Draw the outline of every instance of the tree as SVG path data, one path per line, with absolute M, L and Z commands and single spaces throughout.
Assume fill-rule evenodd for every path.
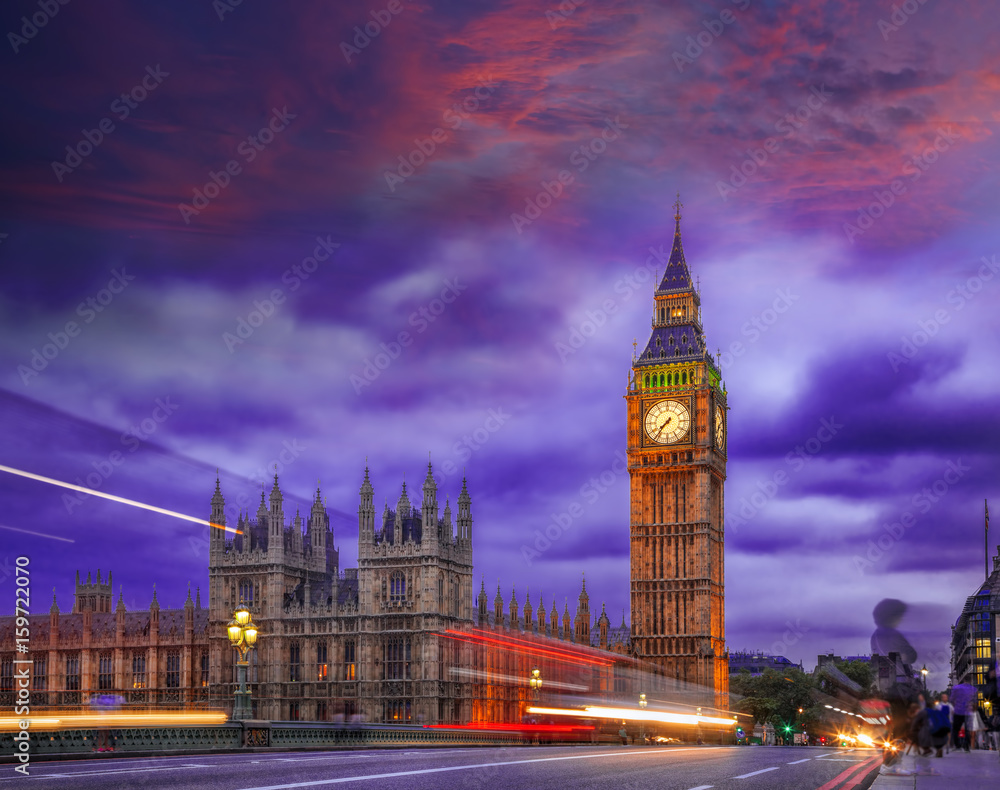
M 816 687 L 813 679 L 795 666 L 782 672 L 772 669 L 766 669 L 761 676 L 753 676 L 745 668 L 730 678 L 730 692 L 732 697 L 740 697 L 735 708 L 752 716 L 757 724 L 770 724 L 784 736 L 787 727 L 796 732 L 809 728 L 820 719 L 822 714 L 810 694 Z
M 849 678 L 861 686 L 865 694 L 875 694 L 876 677 L 874 669 L 869 661 L 862 660 L 842 661 L 835 661 L 834 665 Z

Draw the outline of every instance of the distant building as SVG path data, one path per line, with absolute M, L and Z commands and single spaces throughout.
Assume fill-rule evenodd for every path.
M 766 669 L 774 669 L 778 671 L 783 671 L 793 668 L 803 669 L 802 663 L 796 664 L 783 656 L 775 656 L 764 652 L 742 651 L 729 651 L 729 675 L 740 673 L 744 669 L 749 670 L 750 674 L 756 677 L 762 675 Z
M 904 663 L 898 653 L 892 652 L 887 657 L 878 654 L 866 655 L 857 655 L 841 657 L 830 654 L 817 656 L 817 673 L 826 665 L 834 665 L 840 662 L 862 661 L 870 664 L 874 672 L 876 685 L 879 691 L 883 693 L 897 683 L 907 684 L 913 681 L 914 675 L 912 667 Z
M 993 571 L 975 594 L 967 598 L 965 605 L 952 630 L 951 650 L 952 679 L 955 684 L 968 683 L 978 687 L 981 702 L 986 673 L 991 666 L 996 666 L 1000 656 L 1000 588 L 1000 546 L 997 546 L 997 556 L 993 558 Z

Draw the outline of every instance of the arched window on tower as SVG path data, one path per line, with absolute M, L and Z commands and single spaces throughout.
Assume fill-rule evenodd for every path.
M 394 571 L 390 577 L 390 599 L 397 601 L 404 599 L 406 594 L 406 582 L 405 577 L 402 571 Z
M 660 388 L 665 386 L 665 378 L 664 374 L 661 373 L 659 379 L 659 384 Z
M 649 374 L 646 374 L 644 380 L 644 386 L 645 388 L 649 388 L 650 384 L 650 379 Z
M 673 374 L 668 373 L 667 376 L 667 386 L 672 386 L 673 384 Z
M 687 384 L 687 372 L 685 371 L 683 372 L 682 373 L 682 384 L 685 385 Z

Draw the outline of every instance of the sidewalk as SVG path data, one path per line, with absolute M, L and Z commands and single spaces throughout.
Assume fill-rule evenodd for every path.
M 913 790 L 917 788 L 921 790 L 953 790 L 957 788 L 964 790 L 995 790 L 1000 784 L 1000 755 L 997 751 L 974 750 L 968 753 L 955 751 L 946 754 L 940 759 L 931 756 L 927 763 L 941 775 L 887 775 L 884 768 L 871 786 L 872 790 Z M 909 771 L 915 771 L 915 760 L 912 756 L 904 756 L 899 766 Z

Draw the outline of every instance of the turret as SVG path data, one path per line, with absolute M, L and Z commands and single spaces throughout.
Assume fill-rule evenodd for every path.
M 318 570 L 324 570 L 326 563 L 327 529 L 327 516 L 322 501 L 320 488 L 318 480 L 316 494 L 311 509 L 308 524 L 308 529 L 312 558 L 312 566 Z
M 194 603 L 191 595 L 190 582 L 188 582 L 187 596 L 183 606 L 184 614 L 184 618 L 185 636 L 186 640 L 190 645 L 190 640 L 193 633 L 194 621 Z
M 564 601 L 563 623 L 562 638 L 568 641 L 572 641 L 573 637 L 572 623 L 568 607 L 568 601 Z
M 159 619 L 160 607 L 157 598 L 155 582 L 153 585 L 153 594 L 149 609 L 150 611 L 150 618 L 149 631 L 150 645 L 154 646 L 158 645 L 159 629 Z
M 529 632 L 532 630 L 533 622 L 533 612 L 530 600 L 530 587 L 526 592 L 526 598 L 524 606 L 524 629 Z
M 471 499 L 468 492 L 466 480 L 464 476 L 462 482 L 462 488 L 458 500 L 457 533 L 457 540 L 459 545 L 467 548 L 471 547 L 472 533 Z
M 422 488 L 423 498 L 421 507 L 422 541 L 426 546 L 431 547 L 431 553 L 436 553 L 434 546 L 440 542 L 440 536 L 438 520 L 438 509 L 436 497 L 437 485 L 432 472 L 432 466 L 429 459 L 427 469 L 427 474 Z
M 551 622 L 550 625 L 551 629 L 550 636 L 553 638 L 559 638 L 559 619 L 557 605 L 554 597 L 553 599 L 550 617 Z
M 494 600 L 494 612 L 495 618 L 494 623 L 495 627 L 501 627 L 504 621 L 503 608 L 503 599 L 501 593 L 500 584 L 498 579 L 497 591 Z
M 393 535 L 393 543 L 399 545 L 403 543 L 404 539 L 404 532 L 403 520 L 412 516 L 412 506 L 408 498 L 405 481 L 402 483 L 402 489 L 400 497 L 397 504 Z
M 217 469 L 216 487 L 211 500 L 211 513 L 210 520 L 213 525 L 225 526 L 226 522 L 225 511 L 225 501 L 220 486 L 220 482 Z M 210 551 L 225 551 L 225 545 L 226 531 L 216 526 L 209 526 L 210 538 Z M 249 542 L 246 537 L 244 542 Z
M 56 598 L 56 589 L 53 587 L 53 598 L 50 610 L 50 630 L 49 643 L 50 649 L 57 649 L 59 642 L 59 617 L 60 613 Z M 77 579 L 79 575 L 77 571 Z
M 598 620 L 599 642 L 601 649 L 608 649 L 608 639 L 610 622 L 605 610 L 605 604 L 602 602 L 602 611 Z
M 539 600 L 539 604 L 537 613 L 538 623 L 538 633 L 541 635 L 548 635 L 547 630 L 546 612 L 544 606 L 543 596 L 540 593 Z
M 518 605 L 516 599 L 515 590 L 512 586 L 512 595 L 510 601 L 510 625 L 511 629 L 515 629 L 519 627 Z
M 484 627 L 488 621 L 488 598 L 485 589 L 485 582 L 483 578 L 481 585 L 481 590 L 477 598 L 478 608 L 479 627 Z
M 115 611 L 116 625 L 116 643 L 122 644 L 125 636 L 126 614 L 126 608 L 124 603 L 122 591 L 120 587 L 120 592 Z
M 584 576 L 581 592 L 578 598 L 578 606 L 574 625 L 575 625 L 574 637 L 576 642 L 589 645 L 590 643 L 590 626 L 589 603 L 589 596 L 586 590 Z
M 293 519 L 290 538 L 290 550 L 293 557 L 302 558 L 304 549 L 303 544 L 303 522 L 298 508 L 296 508 L 296 513 Z
M 359 493 L 360 497 L 358 515 L 359 513 L 359 539 L 360 547 L 359 551 L 364 552 L 374 544 L 375 522 L 374 490 L 369 477 L 369 470 L 366 463 L 363 481 Z
M 283 498 L 279 486 L 277 473 L 275 472 L 273 485 L 269 500 L 270 507 L 268 515 L 269 523 L 269 535 L 271 540 L 269 544 L 269 550 L 275 542 L 282 553 L 284 549 L 284 520 L 282 504 Z

